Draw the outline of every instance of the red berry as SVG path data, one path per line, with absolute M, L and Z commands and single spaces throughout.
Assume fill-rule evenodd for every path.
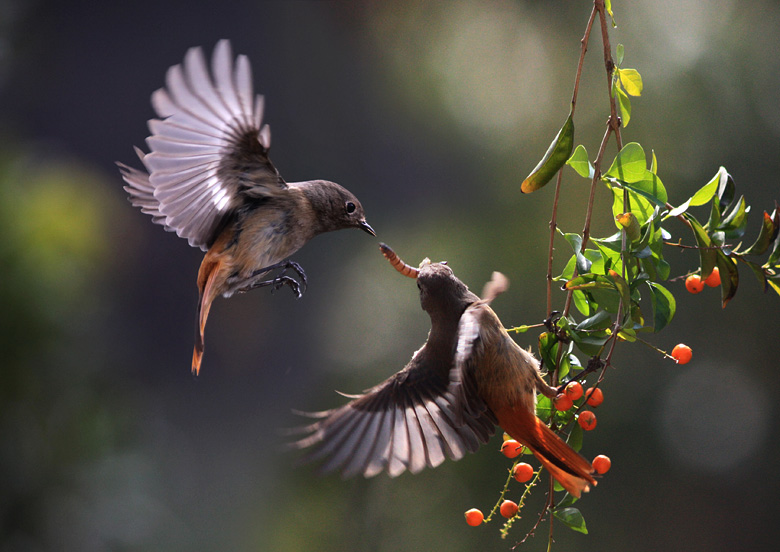
M 710 287 L 717 287 L 721 285 L 721 280 L 718 267 L 714 267 L 712 271 L 708 277 L 704 280 L 704 284 Z
M 471 526 L 478 526 L 484 521 L 484 515 L 479 509 L 473 508 L 465 512 L 466 523 Z
M 678 344 L 673 348 L 671 356 L 673 357 L 678 364 L 686 364 L 691 360 L 692 356 L 692 349 L 684 344 Z
M 698 274 L 694 274 L 687 277 L 685 281 L 685 286 L 688 291 L 693 294 L 697 294 L 701 292 L 704 288 L 704 284 Z
M 597 407 L 602 403 L 604 399 L 602 390 L 596 387 L 592 387 L 587 390 L 586 395 L 586 399 L 587 404 L 593 407 Z
M 506 518 L 510 518 L 515 516 L 518 510 L 518 505 L 514 502 L 510 500 L 506 500 L 502 502 L 499 510 L 501 515 Z
M 595 414 L 591 411 L 582 411 L 578 417 L 578 423 L 584 430 L 589 431 L 595 429 L 597 422 Z
M 532 466 L 527 463 L 520 463 L 515 466 L 513 473 L 515 480 L 522 483 L 529 481 L 533 477 L 534 471 Z
M 508 458 L 514 458 L 520 455 L 523 451 L 523 446 L 517 441 L 513 439 L 508 440 L 504 441 L 501 447 L 501 452 Z
M 571 398 L 564 393 L 560 393 L 553 399 L 553 403 L 556 409 L 560 411 L 566 411 L 573 407 L 573 402 Z
M 599 455 L 593 459 L 592 465 L 597 474 L 603 474 L 610 470 L 611 465 L 611 461 L 609 457 L 605 455 Z
M 564 392 L 573 402 L 581 398 L 583 394 L 582 386 L 579 382 L 573 381 L 568 384 L 565 388 Z

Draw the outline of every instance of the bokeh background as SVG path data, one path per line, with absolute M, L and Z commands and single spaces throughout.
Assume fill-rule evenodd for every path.
M 196 381 L 189 373 L 196 297 L 195 278 L 201 254 L 128 205 L 114 161 L 135 162 L 132 146 L 144 144 L 151 94 L 191 45 L 211 49 L 221 37 L 249 56 L 273 133 L 272 159 L 288 181 L 325 178 L 342 183 L 361 198 L 374 229 L 409 262 L 447 259 L 459 277 L 478 291 L 494 269 L 507 273 L 513 285 L 494 305 L 507 326 L 542 320 L 551 189 L 523 197 L 518 188 L 565 118 L 590 2 L 513 1 L 475 2 L 134 1 L 124 2 L 0 0 L 0 551 L 282 550 L 508 550 L 532 524 L 544 495 L 540 487 L 507 541 L 499 539 L 499 524 L 468 528 L 461 514 L 469 507 L 491 508 L 504 481 L 507 462 L 497 451 L 500 437 L 477 454 L 413 476 L 343 481 L 297 464 L 298 455 L 284 450 L 280 429 L 302 423 L 290 409 L 316 410 L 342 404 L 334 389 L 357 393 L 401 368 L 425 339 L 428 325 L 411 282 L 394 274 L 365 233 L 345 232 L 321 236 L 295 256 L 311 278 L 305 297 L 259 291 L 215 303 L 209 322 L 204 370 Z M 587 537 L 556 526 L 556 548 L 563 550 L 776 550 L 776 496 L 780 487 L 777 413 L 779 296 L 763 292 L 745 270 L 737 297 L 722 311 L 716 289 L 690 297 L 680 281 L 669 284 L 678 297 L 678 317 L 653 343 L 668 350 L 681 340 L 694 348 L 693 363 L 677 367 L 641 345 L 619 347 L 606 381 L 597 430 L 586 436 L 584 455 L 609 454 L 614 468 L 580 505 L 591 533 Z M 646 82 L 623 138 L 654 149 L 672 202 L 680 203 L 725 165 L 754 209 L 746 240 L 754 239 L 761 210 L 774 208 L 780 169 L 780 4 L 771 0 L 615 2 L 618 26 L 610 36 L 627 47 L 624 66 L 638 68 Z M 593 34 L 577 112 L 577 142 L 596 152 L 608 111 L 600 38 Z M 567 168 L 560 224 L 565 231 L 581 231 L 587 184 Z M 598 190 L 595 235 L 613 233 L 606 189 Z M 696 268 L 696 254 L 668 248 L 674 276 Z M 545 550 L 547 525 L 522 548 Z M 560 240 L 555 265 L 560 268 L 570 252 Z M 537 339 L 531 332 L 517 338 L 525 346 Z M 668 230 L 693 242 L 672 222 Z

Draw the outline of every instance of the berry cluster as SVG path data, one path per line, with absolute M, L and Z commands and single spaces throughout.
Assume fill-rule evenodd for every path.
M 516 459 L 510 470 L 510 476 L 498 502 L 487 518 L 479 508 L 471 508 L 465 512 L 466 523 L 471 526 L 478 526 L 489 521 L 496 511 L 511 524 L 512 520 L 519 516 L 519 512 L 522 507 L 524 499 L 529 490 L 536 482 L 540 474 L 541 469 L 535 471 L 531 464 L 521 461 L 518 457 L 524 454 L 530 455 L 531 451 L 508 434 L 504 432 L 504 438 L 499 451 L 508 459 Z M 571 410 L 577 402 L 577 411 L 572 414 L 582 429 L 587 431 L 592 430 L 596 427 L 596 414 L 591 410 L 582 410 L 586 405 L 594 408 L 602 404 L 604 397 L 603 391 L 597 387 L 591 387 L 584 391 L 580 382 L 572 381 L 563 388 L 565 389 L 552 400 L 556 411 L 565 412 Z M 525 491 L 518 502 L 504 498 L 511 479 L 526 485 Z M 611 467 L 611 459 L 604 455 L 597 455 L 592 462 L 593 468 L 597 474 L 604 475 Z

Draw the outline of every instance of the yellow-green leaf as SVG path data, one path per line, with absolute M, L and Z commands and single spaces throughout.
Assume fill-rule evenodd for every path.
M 631 114 L 631 105 L 630 100 L 627 94 L 619 87 L 616 88 L 618 100 L 621 109 L 621 113 L 622 127 L 626 128 L 630 120 Z
M 627 93 L 632 96 L 640 96 L 643 89 L 642 77 L 636 69 L 626 68 L 628 69 L 618 69 L 619 73 L 618 73 L 621 84 Z
M 581 177 L 592 179 L 595 171 L 593 166 L 589 161 L 587 152 L 584 146 L 581 144 L 575 148 L 574 152 L 567 161 L 566 164 L 573 168 Z

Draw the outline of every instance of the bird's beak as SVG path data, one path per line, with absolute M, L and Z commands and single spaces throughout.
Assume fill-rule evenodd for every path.
M 366 232 L 372 235 L 372 236 L 376 236 L 375 232 L 371 226 L 365 221 L 367 220 L 362 220 L 360 221 L 359 222 L 359 227 Z

